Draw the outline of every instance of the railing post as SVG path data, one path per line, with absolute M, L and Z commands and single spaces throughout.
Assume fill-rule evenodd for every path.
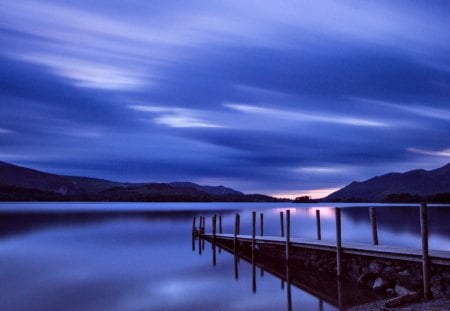
M 234 246 L 236 252 L 237 243 L 237 240 L 239 224 L 239 214 L 237 213 L 235 214 L 235 218 L 234 235 Z
M 212 245 L 213 255 L 213 264 L 215 267 L 216 263 L 216 228 L 217 216 L 214 214 L 212 217 L 212 227 L 213 241 Z
M 255 250 L 256 240 L 255 241 L 256 235 L 256 213 L 254 210 L 252 213 L 252 254 Z
M 264 217 L 263 213 L 260 213 L 260 235 L 263 236 L 264 234 Z
M 280 221 L 281 233 L 281 237 L 284 237 L 284 218 L 283 211 L 280 211 Z
M 286 210 L 286 259 L 287 263 L 289 261 L 290 251 L 290 210 Z
M 339 208 L 335 208 L 336 226 L 336 259 L 337 263 L 336 264 L 337 272 L 337 276 L 340 277 L 342 276 L 341 257 L 342 248 L 341 231 L 341 209 Z
M 317 209 L 316 212 L 316 218 L 317 234 L 317 239 L 320 240 L 321 240 L 321 225 L 320 214 L 320 210 Z
M 423 298 L 428 299 L 430 298 L 429 277 L 429 268 L 428 245 L 428 233 L 427 210 L 427 203 L 420 203 L 420 220 L 421 226 L 422 248 L 422 254 L 423 276 Z
M 377 245 L 379 244 L 378 240 L 377 223 L 376 216 L 376 212 L 375 208 L 371 207 L 369 209 L 370 222 L 371 222 L 373 245 Z

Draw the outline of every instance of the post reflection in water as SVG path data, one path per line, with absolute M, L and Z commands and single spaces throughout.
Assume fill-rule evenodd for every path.
M 269 258 L 260 252 L 260 248 L 265 246 L 256 244 L 253 248 L 253 241 L 239 241 L 235 244 L 233 240 L 225 241 L 219 239 L 215 240 L 207 237 L 205 239 L 213 245 L 213 263 L 215 266 L 215 247 L 219 247 L 233 256 L 234 270 L 234 276 L 235 280 L 239 280 L 239 260 L 242 259 L 251 265 L 252 282 L 252 293 L 257 294 L 257 268 L 270 274 L 270 275 L 280 279 L 282 290 L 286 289 L 286 307 L 288 311 L 293 310 L 294 306 L 295 297 L 299 298 L 305 294 L 316 297 L 317 301 L 317 310 L 324 310 L 324 302 L 333 307 L 339 310 L 344 310 L 356 305 L 379 299 L 378 295 L 369 289 L 360 288 L 359 285 L 338 278 L 334 275 L 322 274 L 318 272 L 310 271 L 306 268 L 299 266 L 294 262 L 285 261 L 285 249 L 283 247 L 277 251 L 282 256 Z M 299 296 L 293 295 L 293 287 L 300 290 Z

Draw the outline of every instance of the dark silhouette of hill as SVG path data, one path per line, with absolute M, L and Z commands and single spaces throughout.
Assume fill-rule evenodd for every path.
M 424 200 L 440 202 L 442 203 L 450 199 L 450 163 L 440 168 L 428 171 L 421 169 L 412 170 L 404 173 L 389 173 L 381 176 L 377 176 L 362 182 L 354 182 L 322 199 L 323 201 L 334 202 L 416 202 Z
M 278 199 L 268 196 L 257 194 L 250 195 L 222 186 L 204 186 L 189 182 L 153 183 L 123 183 L 93 178 L 52 174 L 14 165 L 4 162 L 0 162 L 0 201 L 117 201 L 140 202 L 263 202 L 278 201 Z

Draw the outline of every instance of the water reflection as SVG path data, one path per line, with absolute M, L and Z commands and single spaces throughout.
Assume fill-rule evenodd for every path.
M 241 213 L 241 234 L 251 234 L 251 210 L 265 213 L 263 235 L 280 235 L 279 209 L 295 208 L 297 212 L 292 214 L 292 237 L 316 238 L 314 211 L 319 205 L 269 204 L 110 204 L 43 204 L 0 204 L 0 285 L 0 310 L 137 310 L 183 310 L 187 309 L 206 310 L 274 310 L 287 309 L 290 303 L 292 309 L 319 310 L 336 310 L 339 305 L 339 285 L 335 279 L 326 282 L 313 273 L 299 270 L 294 266 L 286 267 L 284 262 L 265 262 L 256 249 L 252 264 L 252 253 L 241 249 L 234 255 L 234 245 L 225 246 L 217 243 L 215 249 L 203 240 L 191 240 L 192 218 L 201 214 L 205 216 L 206 231 L 211 232 L 211 215 L 220 214 L 224 233 L 233 233 L 235 212 Z M 415 226 L 401 224 L 409 223 L 407 211 L 394 211 L 395 222 L 377 208 L 379 224 L 380 245 L 390 240 L 420 246 L 420 235 Z M 368 211 L 364 210 L 343 210 L 343 242 L 371 241 Z M 430 210 L 430 248 L 449 248 L 449 209 L 434 214 L 433 206 Z M 335 233 L 334 220 L 323 216 L 326 210 L 322 211 L 322 239 L 333 239 Z M 346 305 L 346 289 L 342 295 L 341 305 Z M 259 220 L 257 233 L 261 233 Z
M 239 258 L 251 265 L 251 287 L 253 294 L 257 293 L 258 275 L 256 271 L 258 267 L 261 272 L 259 280 L 262 281 L 265 276 L 265 272 L 281 281 L 281 290 L 286 291 L 286 306 L 287 310 L 300 309 L 300 306 L 294 306 L 292 291 L 293 287 L 302 292 L 313 297 L 317 300 L 317 310 L 323 310 L 325 302 L 328 307 L 333 307 L 339 310 L 344 310 L 356 305 L 358 305 L 383 298 L 370 289 L 362 288 L 354 282 L 344 280 L 331 275 L 305 269 L 305 268 L 285 260 L 281 253 L 277 258 L 258 251 L 258 248 L 252 248 L 251 242 L 242 242 L 235 248 L 233 241 L 218 240 L 214 243 L 212 238 L 198 238 L 198 240 L 206 240 L 216 247 L 220 247 L 228 253 L 226 257 L 222 259 L 222 263 L 233 259 L 234 267 L 234 278 L 239 281 L 239 269 L 240 265 Z

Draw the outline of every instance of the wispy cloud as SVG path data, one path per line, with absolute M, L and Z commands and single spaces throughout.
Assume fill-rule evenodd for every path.
M 338 124 L 351 126 L 372 127 L 386 127 L 390 125 L 380 121 L 342 115 L 334 114 L 334 115 L 322 113 L 316 114 L 310 113 L 306 113 L 295 111 L 261 107 L 251 105 L 227 103 L 225 106 L 234 110 L 242 112 L 261 115 L 272 118 L 277 118 L 309 122 L 320 122 Z
M 15 131 L 8 129 L 4 128 L 0 128 L 0 134 L 10 134 L 15 133 Z
M 450 157 L 450 147 L 449 149 L 439 150 L 440 151 L 427 150 L 416 148 L 410 147 L 412 148 L 407 148 L 408 151 L 418 154 L 425 155 L 440 157 Z
M 208 121 L 204 118 L 202 116 L 204 113 L 198 110 L 175 107 L 152 106 L 138 105 L 129 105 L 128 107 L 133 110 L 143 112 L 147 112 L 156 114 L 157 116 L 153 119 L 155 123 L 165 125 L 170 127 L 179 128 L 219 128 L 224 126 L 217 124 Z

